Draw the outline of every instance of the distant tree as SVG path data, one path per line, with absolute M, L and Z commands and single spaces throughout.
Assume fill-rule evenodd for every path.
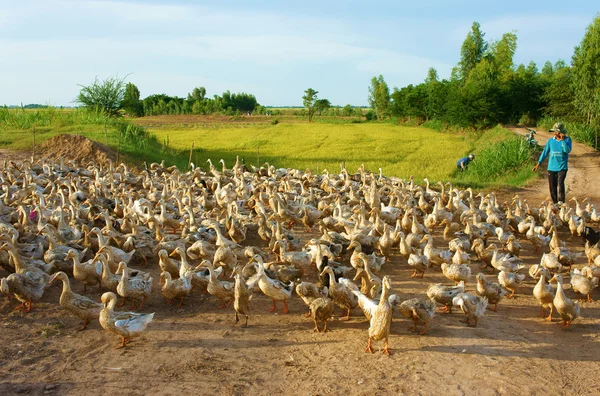
M 382 120 L 388 115 L 390 104 L 390 93 L 389 88 L 382 75 L 377 76 L 379 77 L 373 77 L 371 80 L 371 85 L 369 88 L 369 92 L 368 101 L 371 107 L 375 111 L 378 120 Z
M 342 113 L 341 111 L 342 116 L 344 116 L 348 117 L 353 115 L 354 111 L 354 110 L 350 104 L 346 104 L 342 109 Z
M 595 17 L 593 21 L 587 29 L 580 45 L 576 47 L 572 61 L 572 81 L 575 98 L 574 104 L 576 109 L 583 117 L 586 123 L 590 123 L 600 115 L 600 15 Z
M 192 103 L 196 101 L 201 101 L 205 99 L 206 93 L 206 89 L 203 87 L 195 87 L 191 93 L 188 93 L 187 100 L 192 102 Z
M 87 86 L 79 85 L 81 89 L 76 102 L 90 109 L 103 112 L 109 116 L 118 116 L 122 105 L 125 93 L 125 78 L 121 79 L 114 77 L 109 77 L 105 80 L 101 81 L 96 77 L 93 83 Z
M 309 88 L 303 92 L 306 94 L 302 97 L 303 101 L 303 104 L 306 109 L 309 121 L 312 122 L 312 119 L 316 110 L 316 106 L 315 105 L 318 99 L 317 97 L 318 91 L 311 88 Z
M 140 100 L 140 94 L 139 90 L 135 84 L 131 83 L 127 83 L 123 100 L 122 105 L 123 110 L 130 116 L 139 117 L 144 115 L 144 110 L 142 102 Z
M 481 30 L 480 24 L 477 22 L 473 22 L 471 30 L 468 34 L 461 47 L 461 58 L 459 62 L 457 70 L 458 78 L 465 80 L 469 75 L 469 74 L 483 58 L 488 49 L 488 44 L 484 39 L 485 34 Z
M 331 102 L 327 99 L 319 99 L 315 101 L 315 110 L 318 114 L 320 116 L 323 112 L 327 110 L 331 107 Z

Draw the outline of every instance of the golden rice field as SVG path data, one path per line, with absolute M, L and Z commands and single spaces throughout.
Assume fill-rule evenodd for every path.
M 348 170 L 354 170 L 364 163 L 368 170 L 375 172 L 381 167 L 385 175 L 403 177 L 414 176 L 418 178 L 428 177 L 433 180 L 446 180 L 456 168 L 456 161 L 470 152 L 505 136 L 510 136 L 510 132 L 500 129 L 486 133 L 485 141 L 461 134 L 442 133 L 419 127 L 410 127 L 376 123 L 336 124 L 293 124 L 229 126 L 224 124 L 217 128 L 210 127 L 172 128 L 167 127 L 149 128 L 150 132 L 175 149 L 188 150 L 194 145 L 193 162 L 202 167 L 209 158 L 215 163 L 222 158 L 230 168 L 237 154 L 245 159 L 247 164 L 261 165 L 266 161 L 277 167 L 309 168 L 314 172 L 321 172 L 325 169 L 334 172 L 338 172 L 340 163 L 344 161 Z

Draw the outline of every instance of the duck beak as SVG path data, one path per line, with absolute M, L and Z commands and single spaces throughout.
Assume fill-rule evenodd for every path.
M 176 251 L 173 251 L 170 255 L 169 253 L 169 257 L 172 257 L 176 255 Z

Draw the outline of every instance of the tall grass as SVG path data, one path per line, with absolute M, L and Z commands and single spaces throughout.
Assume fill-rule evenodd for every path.
M 514 136 L 509 139 L 498 141 L 490 145 L 479 152 L 474 161 L 470 163 L 466 171 L 461 171 L 457 169 L 454 173 L 455 177 L 466 184 L 473 183 L 480 183 L 486 181 L 491 184 L 504 181 L 508 178 L 513 180 L 513 185 L 518 185 L 524 182 L 534 174 L 531 170 L 540 151 L 540 147 L 532 147 L 526 142 L 524 138 Z
M 63 109 L 54 107 L 50 107 L 37 109 L 29 109 L 0 107 L 0 131 L 10 129 L 26 130 L 35 127 L 62 127 L 76 125 L 83 125 L 96 124 L 113 123 L 115 119 L 111 119 L 101 112 L 96 112 L 81 108 L 69 109 Z

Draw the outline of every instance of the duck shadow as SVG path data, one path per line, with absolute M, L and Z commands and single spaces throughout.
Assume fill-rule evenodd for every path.
M 161 348 L 201 348 L 230 349 L 240 349 L 255 348 L 274 347 L 278 348 L 290 346 L 311 345 L 321 345 L 341 343 L 341 341 L 331 340 L 324 340 L 316 341 L 312 340 L 306 341 L 289 341 L 275 338 L 247 340 L 242 340 L 227 338 L 195 338 L 197 339 L 171 340 L 159 341 L 154 343 L 154 346 Z

